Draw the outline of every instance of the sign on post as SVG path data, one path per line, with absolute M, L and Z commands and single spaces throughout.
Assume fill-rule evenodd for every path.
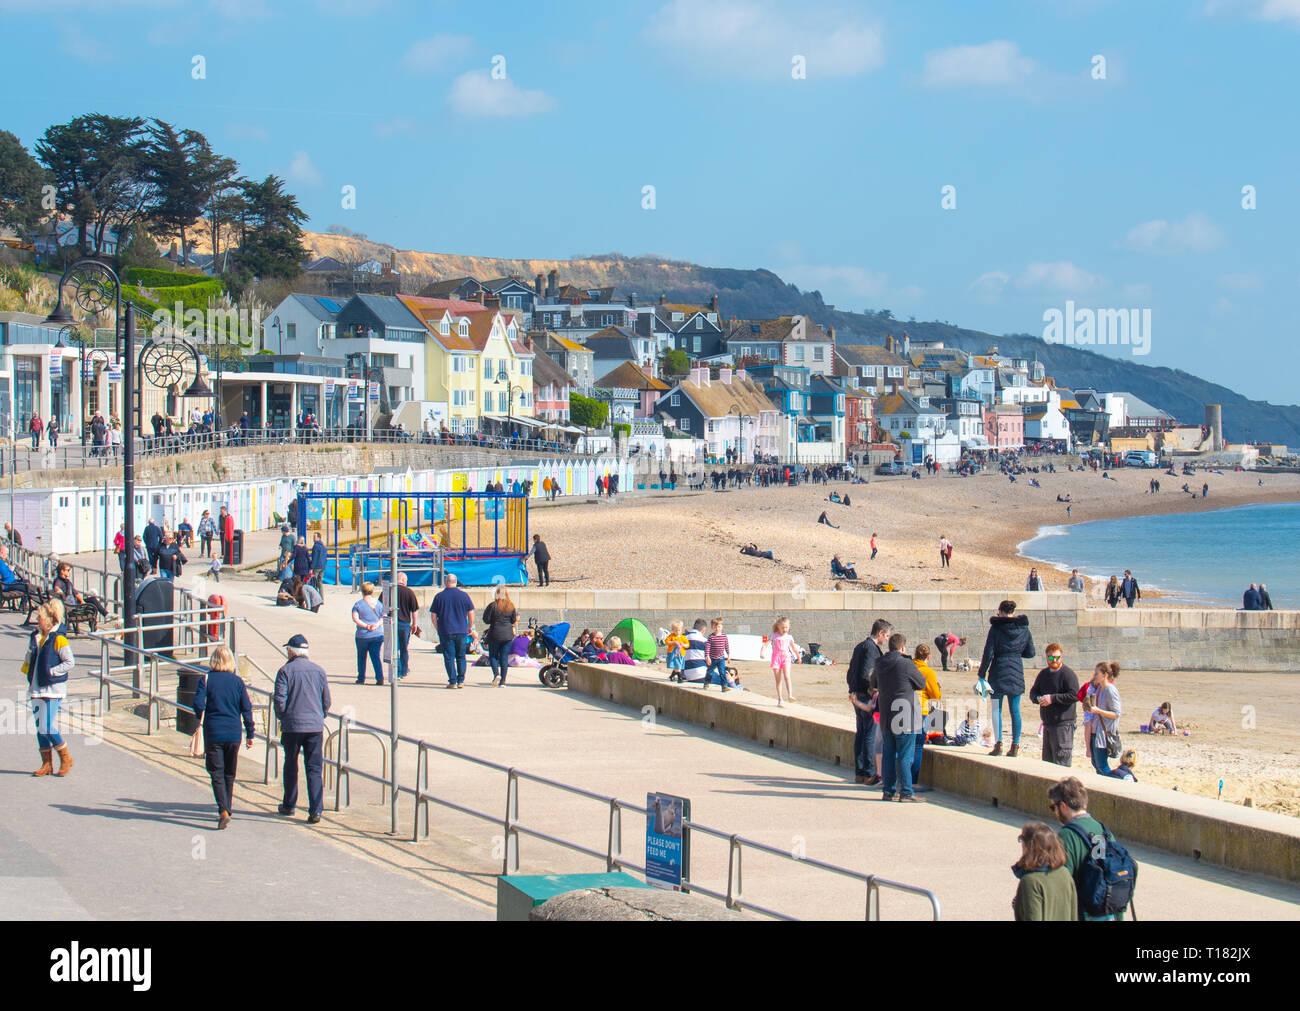
M 690 818 L 690 800 L 672 795 L 647 793 L 646 857 L 645 862 L 647 882 L 655 887 L 683 891 L 683 880 L 689 880 L 689 840 L 683 830 L 684 823 Z

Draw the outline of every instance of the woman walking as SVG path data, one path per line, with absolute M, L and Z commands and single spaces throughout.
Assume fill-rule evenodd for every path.
M 1019 883 L 1013 903 L 1016 922 L 1072 922 L 1078 919 L 1077 892 L 1074 880 L 1066 866 L 1066 856 L 1058 835 L 1045 823 L 1031 822 L 1025 824 L 1018 839 L 1022 846 L 1021 858 L 1011 868 Z
M 941 559 L 941 567 L 950 567 L 950 562 L 952 551 L 952 543 L 942 534 L 939 543 L 939 548 Z
M 1007 753 L 1007 757 L 1017 757 L 1022 727 L 1020 700 L 1025 690 L 1023 659 L 1034 658 L 1035 652 L 1027 616 L 1014 614 L 1017 604 L 1009 599 L 1000 603 L 998 613 L 990 619 L 990 630 L 987 637 L 978 676 L 982 679 L 986 676 L 992 691 L 992 719 L 995 744 L 990 754 L 994 756 L 1002 755 L 1002 698 L 1007 699 L 1012 725 L 1012 743 Z
M 31 775 L 38 777 L 49 775 L 53 771 L 52 756 L 56 751 L 61 761 L 56 776 L 66 776 L 74 764 L 62 736 L 57 730 L 57 718 L 66 694 L 68 675 L 76 663 L 62 624 L 63 608 L 61 602 L 53 601 L 39 608 L 36 615 L 37 627 L 32 633 L 26 659 L 22 667 L 29 684 L 28 696 L 35 719 L 42 766 Z
M 790 623 L 787 617 L 781 616 L 773 624 L 771 636 L 765 648 L 770 652 L 770 663 L 778 697 L 778 707 L 783 707 L 786 701 L 795 701 L 792 691 L 791 674 L 791 664 L 799 662 L 794 641 L 790 633 Z
M 1118 579 L 1116 575 L 1112 575 L 1105 589 L 1104 594 L 1105 601 L 1111 608 L 1115 608 L 1120 598 L 1120 591 Z
M 383 619 L 386 613 L 384 606 L 375 596 L 375 585 L 367 580 L 360 585 L 361 599 L 354 604 L 351 614 L 356 630 L 355 636 L 357 663 L 357 684 L 365 684 L 366 659 L 369 655 L 374 672 L 376 685 L 384 684 L 381 662 L 381 648 L 384 640 Z
M 60 432 L 59 422 L 57 416 L 52 416 L 46 429 L 50 445 L 52 449 L 57 449 L 58 439 Z
M 231 651 L 223 644 L 212 651 L 207 674 L 200 678 L 192 704 L 195 716 L 202 726 L 193 735 L 203 734 L 205 761 L 218 811 L 218 829 L 225 829 L 230 821 L 242 726 L 247 748 L 252 749 L 255 735 L 251 704 L 244 682 L 235 672 L 235 662 Z
M 509 662 L 509 656 L 515 637 L 515 628 L 518 618 L 517 609 L 509 597 L 505 585 L 498 585 L 493 600 L 484 611 L 483 620 L 487 628 L 485 636 L 492 675 L 492 684 L 504 688 Z
M 209 510 L 204 510 L 201 517 L 197 530 L 200 540 L 200 556 L 205 557 L 211 557 L 213 539 L 216 532 L 216 525 L 210 514 Z
M 1114 683 L 1120 671 L 1119 665 L 1113 662 L 1100 662 L 1095 669 L 1095 676 L 1099 676 L 1099 686 L 1094 699 L 1084 698 L 1083 703 L 1084 709 L 1093 716 L 1092 731 L 1089 741 L 1089 751 L 1095 771 L 1102 775 L 1111 775 L 1109 764 L 1109 737 L 1113 736 L 1118 743 L 1118 724 L 1122 709 L 1120 694 Z M 1115 747 L 1116 757 L 1119 749 Z

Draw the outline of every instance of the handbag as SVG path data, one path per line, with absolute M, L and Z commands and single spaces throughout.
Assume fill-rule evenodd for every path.
M 1120 736 L 1118 732 L 1105 730 L 1107 755 L 1110 759 L 1120 757 L 1122 744 Z
M 204 750 L 202 740 L 202 728 L 201 726 L 190 736 L 189 749 L 189 753 L 190 757 L 198 758 L 204 756 Z

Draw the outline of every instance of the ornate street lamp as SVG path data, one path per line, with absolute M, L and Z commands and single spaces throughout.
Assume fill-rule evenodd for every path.
M 513 398 L 516 392 L 520 394 L 521 398 L 524 391 L 521 386 L 510 384 L 510 378 L 508 372 L 503 369 L 498 372 L 496 379 L 497 383 L 507 383 L 507 439 L 509 436 L 509 430 L 512 429 L 512 406 Z
M 81 394 L 81 443 L 84 451 L 88 435 L 86 422 L 87 408 L 86 404 L 87 398 L 87 363 L 93 368 L 95 362 L 100 362 L 104 367 L 110 363 L 110 355 L 103 349 L 87 345 L 93 341 L 93 330 L 90 339 L 81 334 L 76 324 L 65 324 L 60 328 L 58 346 L 74 346 L 78 351 Z

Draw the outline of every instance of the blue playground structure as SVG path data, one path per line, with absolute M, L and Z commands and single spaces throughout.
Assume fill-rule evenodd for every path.
M 350 586 L 364 580 L 376 582 L 390 570 L 389 538 L 398 534 L 398 564 L 412 586 L 441 586 L 445 573 L 455 574 L 462 585 L 527 584 L 528 578 L 524 562 L 529 545 L 528 498 L 521 492 L 418 491 L 400 492 L 366 492 L 300 491 L 297 496 L 297 535 L 312 543 L 314 533 L 320 533 L 326 545 L 325 583 Z

